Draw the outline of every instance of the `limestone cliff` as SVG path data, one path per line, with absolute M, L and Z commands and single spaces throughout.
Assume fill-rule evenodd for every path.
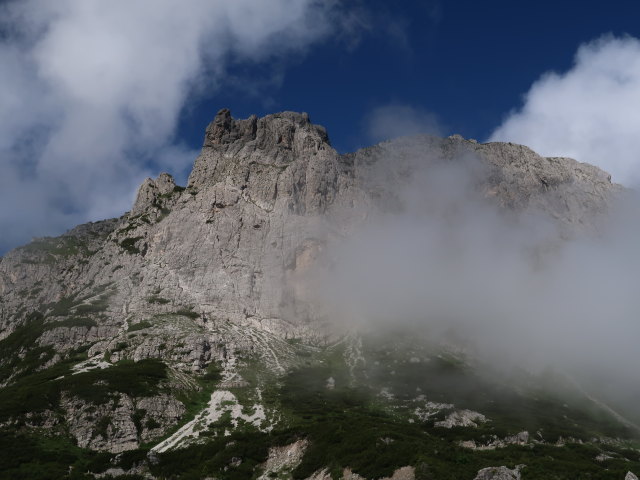
M 427 136 L 401 138 L 348 154 L 340 154 L 331 147 L 325 128 L 312 124 L 306 114 L 287 112 L 236 121 L 227 110 L 221 110 L 206 130 L 203 148 L 195 163 L 186 187 L 177 186 L 168 173 L 143 182 L 131 211 L 119 218 L 80 226 L 57 238 L 42 238 L 10 252 L 0 260 L 0 341 L 0 384 L 9 385 L 26 372 L 44 370 L 82 350 L 96 366 L 103 360 L 110 366 L 121 360 L 162 359 L 172 370 L 168 382 L 179 383 L 181 373 L 203 372 L 213 361 L 223 365 L 229 382 L 236 382 L 233 370 L 238 354 L 254 351 L 273 371 L 283 370 L 293 348 L 288 340 L 302 338 L 314 345 L 322 342 L 326 333 L 323 315 L 307 300 L 297 281 L 331 243 L 346 236 L 373 211 L 400 207 L 397 192 L 416 168 L 433 163 L 470 161 L 481 169 L 474 188 L 507 210 L 545 212 L 567 236 L 576 229 L 593 229 L 620 187 L 611 183 L 609 175 L 595 167 L 564 158 L 546 158 L 521 145 L 502 143 L 481 144 L 455 136 L 443 139 Z M 62 406 L 79 444 L 120 451 L 162 434 L 162 428 L 173 426 L 185 408 L 164 396 L 120 392 L 118 397 L 100 405 L 103 410 L 118 405 L 118 422 L 127 425 L 125 435 L 109 422 L 100 435 L 85 429 L 86 402 L 76 396 L 64 396 Z M 136 430 L 129 418 L 137 410 L 165 412 L 161 422 Z

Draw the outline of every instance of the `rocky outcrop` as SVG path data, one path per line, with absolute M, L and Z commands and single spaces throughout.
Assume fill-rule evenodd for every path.
M 279 447 L 272 447 L 269 451 L 268 459 L 262 467 L 263 472 L 257 480 L 266 480 L 289 474 L 299 465 L 309 444 L 308 440 L 302 439 L 291 444 Z
M 137 399 L 121 394 L 105 403 L 101 404 L 92 403 L 76 397 L 63 396 L 61 404 L 66 414 L 66 423 L 72 436 L 76 439 L 78 446 L 98 450 L 104 450 L 115 453 L 137 448 L 141 442 L 146 442 L 163 434 L 167 428 L 176 424 L 185 413 L 185 406 L 170 395 L 161 395 Z
M 136 199 L 130 214 L 132 216 L 147 214 L 151 208 L 159 205 L 162 198 L 167 198 L 176 191 L 177 187 L 173 178 L 169 173 L 161 173 L 156 180 L 147 178 L 139 188 Z
M 409 465 L 395 470 L 391 477 L 380 478 L 379 480 L 415 480 L 415 469 Z M 333 478 L 326 468 L 315 473 L 305 480 L 330 480 Z M 341 480 L 366 480 L 365 478 L 353 472 L 350 468 L 345 468 L 343 472 Z
M 500 205 L 510 210 L 536 212 L 554 219 L 568 234 L 576 229 L 596 229 L 598 222 L 598 214 L 606 212 L 614 195 L 623 190 L 621 186 L 612 184 L 610 175 L 595 166 L 578 162 L 570 158 L 542 157 L 526 146 L 509 143 L 495 142 L 483 144 L 454 135 L 445 139 L 427 136 L 404 137 L 346 155 L 361 172 L 359 176 L 364 179 L 370 193 L 382 199 L 388 206 L 396 191 L 401 190 L 401 185 L 416 172 L 427 172 L 435 166 L 445 164 L 461 167 L 457 174 L 467 175 L 468 188 L 478 188 L 486 198 L 493 199 Z
M 473 440 L 463 441 L 460 442 L 460 447 L 467 448 L 474 450 L 492 450 L 498 448 L 503 448 L 512 445 L 525 445 L 529 443 L 531 439 L 528 431 L 523 431 L 513 435 L 507 436 L 501 439 L 496 436 L 492 436 L 483 442 Z M 542 442 L 534 440 L 535 443 L 542 443 Z
M 86 285 L 93 281 L 99 272 L 92 263 L 96 255 L 104 246 L 106 238 L 111 234 L 118 224 L 117 218 L 78 226 L 59 237 L 36 238 L 31 243 L 8 252 L 5 256 L 0 258 L 0 339 L 5 338 L 18 326 L 26 321 L 31 313 L 44 310 L 46 306 L 53 306 L 72 292 L 77 293 Z
M 568 159 L 541 157 L 526 147 L 504 143 L 480 144 L 455 136 L 444 139 L 426 136 L 403 138 L 341 156 L 331 147 L 325 129 L 311 123 L 307 114 L 288 112 L 236 121 L 227 110 L 221 110 L 207 129 L 202 152 L 196 160 L 186 189 L 177 186 L 168 174 L 144 181 L 131 212 L 118 220 L 81 227 L 43 245 L 38 243 L 13 251 L 0 261 L 1 324 L 4 336 L 25 318 L 16 312 L 33 310 L 71 295 L 80 295 L 91 285 L 112 284 L 117 291 L 109 301 L 113 314 L 104 318 L 111 323 L 138 322 L 157 314 L 191 308 L 203 322 L 256 322 L 279 337 L 317 335 L 321 313 L 308 303 L 300 278 L 321 258 L 328 245 L 350 233 L 374 209 L 402 208 L 401 186 L 416 174 L 441 163 L 458 164 L 473 173 L 472 186 L 508 209 L 542 211 L 563 226 L 591 227 L 619 189 L 600 169 Z
M 480 470 L 474 480 L 520 480 L 521 478 L 520 470 L 525 466 L 523 465 L 517 465 L 514 469 L 510 469 L 504 466 L 496 467 L 491 467 L 485 468 Z
M 92 344 L 105 339 L 110 339 L 116 336 L 120 330 L 117 325 L 98 325 L 94 326 L 70 326 L 56 327 L 54 326 L 50 329 L 45 331 L 38 339 L 39 344 L 45 346 L 49 345 L 55 346 L 57 350 L 62 351 L 70 350 Z
M 470 427 L 477 428 L 479 423 L 483 423 L 487 421 L 486 417 L 480 413 L 465 409 L 455 411 L 450 414 L 442 421 L 438 421 L 434 423 L 434 427 L 440 427 L 450 429 L 454 427 Z

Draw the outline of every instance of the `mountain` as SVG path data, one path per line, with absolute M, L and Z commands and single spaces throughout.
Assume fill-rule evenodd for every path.
M 557 374 L 521 371 L 498 374 L 462 346 L 401 328 L 362 332 L 332 315 L 308 279 L 331 263 L 331 253 L 378 215 L 400 215 L 407 207 L 407 185 L 421 189 L 419 179 L 449 169 L 465 181 L 451 184 L 511 218 L 543 217 L 558 234 L 549 247 L 581 235 L 596 235 L 613 201 L 624 191 L 601 169 L 566 158 L 545 158 L 522 145 L 425 136 L 404 137 L 344 155 L 334 151 L 324 128 L 311 123 L 307 114 L 289 112 L 237 120 L 225 108 L 207 127 L 203 147 L 184 188 L 166 173 L 142 183 L 131 211 L 119 218 L 78 226 L 61 236 L 41 238 L 8 253 L 0 262 L 0 414 L 3 478 L 428 478 L 623 478 L 628 470 L 640 471 L 638 428 Z M 418 205 L 428 211 L 433 202 Z

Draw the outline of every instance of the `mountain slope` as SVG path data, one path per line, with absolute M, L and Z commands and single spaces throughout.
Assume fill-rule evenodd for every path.
M 567 436 L 586 441 L 594 437 L 611 458 L 595 464 L 600 447 L 570 447 L 566 462 L 578 462 L 598 479 L 603 465 L 619 473 L 635 453 L 627 449 L 638 435 L 571 390 L 573 423 L 566 420 L 563 397 L 538 398 L 540 378 L 495 385 L 463 352 L 425 340 L 410 348 L 405 338 L 396 346 L 393 335 L 381 340 L 337 329 L 303 279 L 324 260 L 325 253 L 378 212 L 387 214 L 404 209 L 404 185 L 442 165 L 453 165 L 468 176 L 465 187 L 509 215 L 543 214 L 564 239 L 599 229 L 599 220 L 620 190 L 601 169 L 569 159 L 542 157 L 524 146 L 500 143 L 480 144 L 460 138 L 406 137 L 341 156 L 331 147 L 325 129 L 311 123 L 307 115 L 289 112 L 237 121 L 222 109 L 207 129 L 203 148 L 185 187 L 177 186 L 167 173 L 143 182 L 132 210 L 120 218 L 76 227 L 61 237 L 39 239 L 6 255 L 0 262 L 0 424 L 44 458 L 54 450 L 44 432 L 52 432 L 67 456 L 55 468 L 75 465 L 78 476 L 116 466 L 120 472 L 199 478 L 205 473 L 223 478 L 249 478 L 268 468 L 268 447 L 296 445 L 300 464 L 278 467 L 301 479 L 325 469 L 335 475 L 347 467 L 371 479 L 406 466 L 438 471 L 437 479 L 469 474 L 505 457 L 512 464 L 532 462 L 530 450 L 540 455 Z M 5 471 L 22 472 L 40 468 L 28 462 L 16 463 L 9 455 Z M 468 425 L 460 430 L 443 427 L 461 422 Z M 526 429 L 527 440 L 509 440 Z M 379 449 L 390 451 L 372 463 Z M 357 443 L 359 452 L 347 449 L 350 442 Z M 433 456 L 446 449 L 446 460 Z M 112 455 L 133 450 L 132 457 Z M 480 402 L 478 391 L 491 392 Z M 514 401 L 524 407 L 508 411 Z M 225 444 L 225 431 L 234 439 Z

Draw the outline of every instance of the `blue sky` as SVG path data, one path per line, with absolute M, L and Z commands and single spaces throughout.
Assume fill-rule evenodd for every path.
M 185 112 L 180 131 L 194 146 L 201 142 L 202 130 L 218 107 L 229 106 L 235 116 L 245 117 L 253 113 L 260 115 L 282 110 L 308 111 L 313 121 L 327 126 L 334 146 L 340 151 L 349 151 L 369 144 L 366 132 L 367 115 L 375 108 L 387 104 L 402 104 L 436 113 L 446 134 L 459 133 L 466 137 L 486 139 L 509 111 L 520 106 L 524 95 L 541 74 L 550 70 L 564 71 L 571 67 L 576 49 L 583 43 L 607 34 L 640 36 L 640 3 L 631 1 L 614 2 L 554 1 L 519 2 L 509 1 L 405 1 L 390 2 L 374 0 L 366 3 L 372 28 L 362 33 L 356 46 L 349 48 L 337 41 L 327 41 L 315 47 L 303 58 L 288 65 L 281 85 L 266 89 L 262 92 L 269 101 L 247 95 L 241 90 L 228 89 L 197 105 L 196 109 Z M 402 32 L 397 37 L 388 31 L 390 22 Z
M 93 0 L 5 0 L 0 8 L 0 254 L 37 236 L 58 234 L 80 222 L 120 215 L 130 207 L 137 187 L 144 178 L 167 170 L 183 183 L 202 142 L 204 129 L 220 107 L 229 107 L 237 118 L 286 110 L 307 111 L 314 122 L 326 126 L 335 149 L 344 153 L 399 134 L 423 132 L 525 143 L 545 155 L 567 155 L 611 170 L 615 181 L 634 185 L 640 178 L 636 136 L 640 126 L 640 34 L 640 3 L 630 1 L 594 2 L 435 1 L 241 0 L 226 2 L 207 0 L 168 0 L 134 0 L 122 3 Z

